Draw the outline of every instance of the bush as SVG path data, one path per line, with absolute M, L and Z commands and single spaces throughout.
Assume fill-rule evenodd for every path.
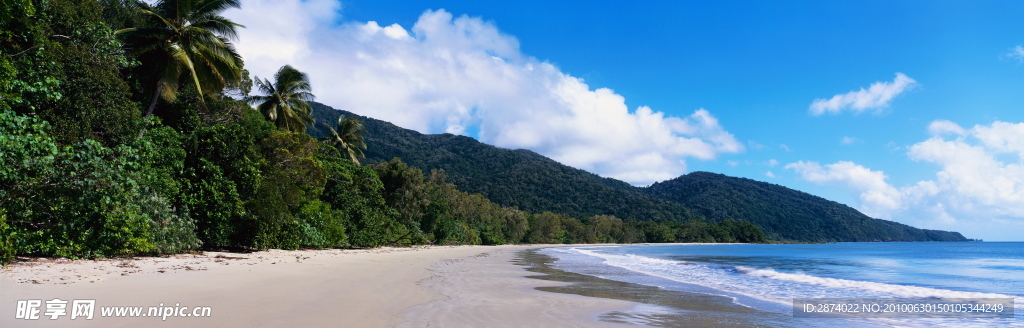
M 0 202 L 4 207 L 10 225 L 9 229 L 16 252 L 65 257 L 93 257 L 151 251 L 155 246 L 150 239 L 150 222 L 136 202 L 139 189 L 137 177 L 141 168 L 138 151 L 126 145 L 108 148 L 93 140 L 87 140 L 68 147 L 58 146 L 49 133 L 49 125 L 35 118 L 4 112 L 0 114 L 0 185 Z
M 175 211 L 167 200 L 154 192 L 146 196 L 140 197 L 139 202 L 144 214 L 149 216 L 152 228 L 152 239 L 156 247 L 154 251 L 159 254 L 174 254 L 198 248 L 202 243 L 195 234 L 196 227 L 195 222 L 188 216 L 187 211 Z
M 300 210 L 298 214 L 299 220 L 309 229 L 305 234 L 302 242 L 304 246 L 323 248 L 341 247 L 346 246 L 348 241 L 345 227 L 347 220 L 345 213 L 331 208 L 329 204 L 323 202 L 318 200 L 314 200 L 304 205 Z
M 407 222 L 399 221 L 400 213 L 389 207 L 385 200 L 385 186 L 374 170 L 368 167 L 354 165 L 348 160 L 320 155 L 318 159 L 323 165 L 327 179 L 321 199 L 332 207 L 347 214 L 346 230 L 349 237 L 349 245 L 353 247 L 375 247 L 385 245 L 423 244 L 425 240 L 416 222 Z
M 442 217 L 438 221 L 434 230 L 434 234 L 438 245 L 473 245 L 480 244 L 481 240 L 476 231 L 469 227 L 467 223 L 446 217 Z
M 240 230 L 245 231 L 247 227 L 244 213 L 243 203 L 234 183 L 226 178 L 220 167 L 205 159 L 201 159 L 199 166 L 186 168 L 184 175 L 185 179 L 181 199 L 181 205 L 189 209 L 196 222 L 198 236 L 205 245 L 213 247 L 238 245 L 242 239 Z
M 13 262 L 15 254 L 16 255 L 14 247 L 12 234 L 13 232 L 6 223 L 6 214 L 2 214 L 2 209 L 0 209 L 0 265 L 5 266 Z

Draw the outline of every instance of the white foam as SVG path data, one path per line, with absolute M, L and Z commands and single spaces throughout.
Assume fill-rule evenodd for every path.
M 863 290 L 887 294 L 894 297 L 939 298 L 1012 298 L 1013 296 L 1000 294 L 958 291 L 912 286 L 890 284 L 874 282 L 821 277 L 814 276 L 801 273 L 790 273 L 778 272 L 771 269 L 759 269 L 737 266 L 736 270 L 741 273 L 752 276 L 787 281 L 833 288 L 854 289 Z
M 935 298 L 1015 298 L 1015 309 L 1024 309 L 1024 301 L 1019 297 L 1001 294 L 960 291 L 874 282 L 821 277 L 800 273 L 779 272 L 771 269 L 759 269 L 740 266 L 732 267 L 719 267 L 695 262 L 675 261 L 628 254 L 623 255 L 609 254 L 586 249 L 570 248 L 563 251 L 601 258 L 604 264 L 647 275 L 684 283 L 699 285 L 781 304 L 790 304 L 793 298 L 816 297 L 908 297 Z M 731 272 L 730 268 L 734 268 L 736 273 Z

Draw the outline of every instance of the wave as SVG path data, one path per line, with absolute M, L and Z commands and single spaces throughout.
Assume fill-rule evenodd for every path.
M 1020 297 L 1001 294 L 961 291 L 875 282 L 822 277 L 799 273 L 778 272 L 772 269 L 760 269 L 740 266 L 715 265 L 696 262 L 676 261 L 630 254 L 618 255 L 577 248 L 569 248 L 560 250 L 598 258 L 606 265 L 617 267 L 638 273 L 682 283 L 696 285 L 782 304 L 790 304 L 793 298 L 806 298 L 829 297 L 839 298 L 850 297 L 952 298 L 1015 298 L 1015 308 L 1021 309 L 1024 305 Z
M 887 294 L 894 297 L 921 298 L 1013 298 L 1014 296 L 1001 294 L 957 291 L 924 287 L 891 284 L 874 282 L 821 277 L 814 276 L 801 273 L 790 273 L 778 272 L 771 269 L 759 269 L 738 266 L 734 269 L 741 274 L 757 277 L 795 282 L 805 284 L 834 288 L 863 290 Z

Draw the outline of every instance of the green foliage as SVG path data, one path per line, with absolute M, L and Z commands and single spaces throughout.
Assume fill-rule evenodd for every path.
M 272 83 L 266 79 L 261 80 L 257 77 L 254 82 L 262 95 L 248 96 L 247 101 L 256 106 L 257 110 L 262 113 L 279 128 L 305 134 L 306 126 L 315 122 L 310 115 L 311 110 L 309 102 L 314 98 L 307 75 L 287 65 L 281 67 L 274 77 L 276 81 Z
M 718 223 L 719 228 L 723 233 L 724 236 L 728 236 L 725 240 L 730 240 L 724 242 L 755 243 L 764 243 L 768 242 L 767 238 L 762 230 L 755 225 L 749 222 L 732 220 L 725 220 Z
M 562 226 L 562 217 L 556 214 L 549 212 L 545 212 L 540 214 L 534 215 L 529 218 L 529 223 L 530 229 L 526 236 L 526 243 L 543 244 L 551 244 L 562 243 L 562 237 L 565 233 Z
M 260 170 L 262 173 L 254 199 L 249 204 L 250 211 L 256 216 L 257 241 L 254 246 L 258 248 L 299 248 L 303 239 L 302 235 L 311 228 L 293 215 L 306 201 L 318 198 L 326 181 L 322 166 L 314 157 L 317 153 L 317 142 L 307 135 L 278 130 L 270 133 L 262 142 L 263 164 Z
M 398 212 L 391 208 L 385 200 L 385 186 L 374 170 L 368 167 L 356 166 L 349 161 L 330 156 L 321 156 L 320 159 L 327 169 L 328 178 L 322 198 L 335 208 L 349 215 L 347 230 L 350 237 L 350 245 L 354 247 L 374 247 L 384 245 L 422 244 L 424 240 L 414 221 L 403 221 Z
M 389 206 L 398 212 L 400 222 L 409 225 L 422 221 L 426 207 L 430 204 L 427 194 L 428 188 L 426 180 L 421 170 L 408 166 L 398 158 L 394 158 L 389 162 L 380 164 L 372 167 L 382 184 L 384 191 L 384 199 Z M 425 230 L 430 231 L 430 227 Z
M 259 156 L 254 146 L 255 140 L 239 125 L 220 125 L 199 128 L 189 136 L 185 146 L 187 154 L 183 176 L 184 187 L 180 203 L 193 211 L 193 217 L 197 220 L 198 235 L 208 246 L 230 246 L 246 241 L 247 222 L 246 213 L 240 191 L 239 180 L 253 186 L 258 175 Z
M 196 221 L 198 237 L 208 246 L 231 246 L 236 244 L 240 241 L 238 235 L 246 231 L 250 223 L 245 218 L 244 204 L 234 183 L 226 178 L 222 169 L 208 159 L 202 158 L 197 165 L 186 168 L 183 174 L 184 184 L 179 204 L 191 210 L 191 215 Z
M 9 264 L 14 260 L 16 253 L 12 236 L 13 232 L 6 222 L 6 215 L 1 208 L 0 211 L 0 266 L 5 266 Z
M 86 140 L 71 146 L 59 146 L 49 132 L 49 125 L 36 119 L 4 111 L 0 116 L 0 167 L 1 202 L 7 214 L 15 246 L 17 252 L 68 257 L 91 257 L 153 251 L 157 246 L 151 239 L 150 219 L 139 205 L 139 173 L 143 166 L 137 149 L 124 145 L 113 148 L 106 147 L 93 140 Z
M 138 201 L 143 214 L 147 215 L 150 219 L 152 234 L 152 241 L 156 245 L 155 252 L 161 254 L 174 254 L 198 248 L 201 244 L 195 233 L 196 227 L 195 222 L 189 217 L 187 211 L 175 211 L 168 200 L 154 193 L 147 196 L 143 195 Z
M 184 171 L 186 153 L 183 147 L 183 136 L 172 128 L 160 125 L 158 120 L 153 120 L 152 125 L 143 138 L 136 139 L 134 147 L 138 148 L 141 155 L 140 159 L 145 169 L 141 171 L 143 184 L 154 190 L 155 194 L 168 199 L 173 199 L 179 196 L 182 186 L 181 176 Z
M 180 85 L 187 83 L 193 86 L 198 95 L 213 97 L 219 95 L 227 85 L 242 80 L 242 59 L 230 41 L 237 36 L 236 28 L 242 26 L 219 15 L 225 10 L 240 7 L 238 0 L 160 0 L 151 5 L 142 1 L 129 1 L 127 5 L 133 7 L 141 18 L 141 25 L 129 26 L 116 32 L 119 36 L 133 51 L 142 62 L 140 81 L 153 94 L 146 117 L 151 116 L 159 97 L 169 102 L 176 99 Z
M 398 157 L 410 165 L 425 170 L 444 170 L 449 181 L 465 192 L 479 194 L 500 206 L 513 207 L 529 212 L 548 211 L 576 216 L 611 215 L 639 220 L 677 220 L 700 219 L 683 206 L 635 192 L 635 188 L 623 182 L 600 177 L 591 173 L 566 166 L 527 150 L 507 150 L 480 143 L 472 138 L 448 134 L 426 135 L 414 131 L 403 129 L 386 122 L 341 111 L 313 102 L 313 116 L 318 121 L 336 122 L 340 116 L 360 118 L 365 129 L 366 163 L 382 163 Z M 312 126 L 309 133 L 316 137 L 329 137 L 331 131 L 321 126 Z
M 302 246 L 322 248 L 344 247 L 348 245 L 346 230 L 347 218 L 345 212 L 331 208 L 329 204 L 318 200 L 314 200 L 307 203 L 301 207 L 297 215 L 299 221 L 304 223 L 308 230 L 301 242 Z
M 128 87 L 119 74 L 119 69 L 133 65 L 121 49 L 121 45 L 99 15 L 101 10 L 98 1 L 53 0 L 32 4 L 26 1 L 16 1 L 14 6 L 8 8 L 14 16 L 3 21 L 4 38 L 0 42 L 0 103 L 0 108 L 10 108 L 21 114 L 39 115 L 54 126 L 52 133 L 61 144 L 72 144 L 88 139 L 97 140 L 110 147 L 131 140 L 139 130 L 139 114 L 136 105 L 131 101 Z
M 355 165 L 360 165 L 359 158 L 365 157 L 362 149 L 366 148 L 362 135 L 365 131 L 362 126 L 362 122 L 353 117 L 344 118 L 339 116 L 336 124 L 337 129 L 324 125 L 330 133 L 328 137 L 318 139 L 333 147 L 339 152 L 347 156 Z
M 387 203 L 398 215 L 400 222 L 409 227 L 411 234 L 420 235 L 411 239 L 438 244 L 484 244 L 493 245 L 520 242 L 527 231 L 527 214 L 518 210 L 499 206 L 478 194 L 471 194 L 459 191 L 456 186 L 445 181 L 444 172 L 434 170 L 428 180 L 420 170 L 408 166 L 396 157 L 389 162 L 373 166 L 384 186 L 384 197 Z
M 438 220 L 433 231 L 436 240 L 435 244 L 442 245 L 469 245 L 480 244 L 481 240 L 476 231 L 469 227 L 467 223 L 455 220 L 446 216 L 441 216 Z

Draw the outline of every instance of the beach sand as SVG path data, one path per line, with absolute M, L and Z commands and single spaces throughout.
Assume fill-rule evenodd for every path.
M 539 291 L 535 287 L 564 285 L 564 283 L 524 278 L 533 274 L 514 262 L 517 252 L 538 246 L 440 246 L 436 247 L 386 248 L 363 250 L 313 250 L 291 251 L 273 250 L 251 253 L 225 253 L 211 252 L 170 256 L 76 261 L 41 259 L 18 263 L 0 271 L 0 327 L 136 327 L 140 326 L 195 327 L 583 327 L 623 326 L 596 320 L 599 313 L 628 309 L 636 304 L 624 301 Z M 96 300 L 93 320 L 70 319 L 71 301 L 67 306 L 67 314 L 50 321 L 44 302 L 37 320 L 16 319 L 18 300 Z M 167 307 L 187 308 L 183 313 L 191 313 L 194 307 L 210 307 L 210 317 L 101 317 L 101 307 L 124 306 L 154 307 L 162 304 Z

